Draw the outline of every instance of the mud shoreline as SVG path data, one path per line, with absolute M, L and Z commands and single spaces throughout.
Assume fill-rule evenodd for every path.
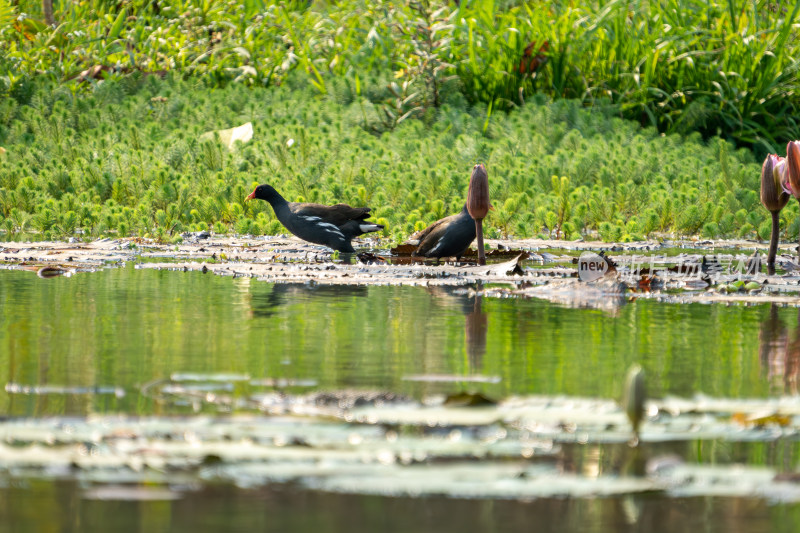
M 614 308 L 639 298 L 679 303 L 722 303 L 800 305 L 800 267 L 793 256 L 794 244 L 781 246 L 778 262 L 779 275 L 768 276 L 762 271 L 749 274 L 742 272 L 742 266 L 756 254 L 764 262 L 767 244 L 747 241 L 650 241 L 631 243 L 614 243 L 528 239 L 524 240 L 488 240 L 490 264 L 480 267 L 468 255 L 462 263 L 421 261 L 408 257 L 400 247 L 392 253 L 386 248 L 361 248 L 364 252 L 351 257 L 332 255 L 329 249 L 284 236 L 243 238 L 197 235 L 188 235 L 182 244 L 161 244 L 140 238 L 120 239 L 102 239 L 91 242 L 0 242 L 0 269 L 28 269 L 41 277 L 68 276 L 132 264 L 137 268 L 209 273 L 236 277 L 245 276 L 272 283 L 361 285 L 463 286 L 467 290 L 497 297 L 530 297 L 541 298 L 576 307 Z M 576 261 L 584 251 L 603 252 L 617 267 L 617 273 L 589 283 L 579 279 Z M 709 272 L 699 270 L 704 257 L 716 267 Z

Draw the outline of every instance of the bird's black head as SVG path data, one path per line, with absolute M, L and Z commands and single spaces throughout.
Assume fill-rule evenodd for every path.
M 267 184 L 263 184 L 256 187 L 254 191 L 251 194 L 247 196 L 245 200 L 258 199 L 264 200 L 270 202 L 280 197 L 279 193 L 271 186 Z

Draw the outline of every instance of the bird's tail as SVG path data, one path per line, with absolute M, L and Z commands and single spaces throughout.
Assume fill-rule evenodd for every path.
M 363 224 L 359 224 L 359 228 L 362 233 L 367 233 L 377 231 L 384 229 L 384 226 L 379 224 L 365 223 L 361 223 Z

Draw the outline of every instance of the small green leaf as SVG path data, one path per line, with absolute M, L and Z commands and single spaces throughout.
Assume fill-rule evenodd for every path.
M 122 10 L 118 15 L 116 19 L 110 29 L 108 35 L 108 40 L 111 41 L 116 40 L 120 34 L 122 30 L 126 16 L 126 11 Z

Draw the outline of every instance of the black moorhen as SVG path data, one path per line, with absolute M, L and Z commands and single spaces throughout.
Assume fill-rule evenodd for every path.
M 365 221 L 370 215 L 370 207 L 355 208 L 345 204 L 329 206 L 311 203 L 287 202 L 271 185 L 261 184 L 245 200 L 260 199 L 269 202 L 274 210 L 277 218 L 291 233 L 306 241 L 326 246 L 343 253 L 354 253 L 355 251 L 350 241 L 353 237 L 380 230 L 385 226 Z
M 417 249 L 413 252 L 411 256 L 434 257 L 439 261 L 443 257 L 455 257 L 459 260 L 476 236 L 476 228 L 475 221 L 470 215 L 465 204 L 460 213 L 446 217 L 435 222 L 418 234 L 419 242 Z

